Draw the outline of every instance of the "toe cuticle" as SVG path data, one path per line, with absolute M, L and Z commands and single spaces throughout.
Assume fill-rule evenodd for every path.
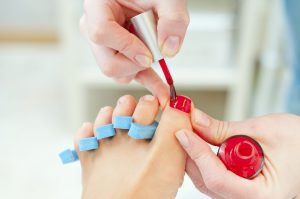
M 155 99 L 155 97 L 151 95 L 146 95 L 142 97 L 142 100 L 147 101 L 154 101 Z

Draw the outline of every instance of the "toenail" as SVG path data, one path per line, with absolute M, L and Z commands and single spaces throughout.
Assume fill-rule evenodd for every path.
M 118 104 L 122 104 L 127 102 L 128 101 L 127 96 L 123 96 L 118 100 Z
M 107 106 L 102 108 L 101 107 L 100 112 L 106 112 L 112 108 L 109 106 Z
M 155 99 L 155 97 L 151 95 L 146 95 L 142 97 L 142 100 L 149 101 L 154 101 Z
M 89 123 L 90 122 L 85 122 L 83 123 L 81 128 L 85 129 L 86 128 L 88 127 Z
M 177 100 L 170 100 L 170 105 L 169 103 L 170 107 L 171 107 L 184 112 L 186 113 L 190 113 L 191 109 L 191 105 L 192 103 L 191 99 L 187 98 L 189 97 L 178 95 L 176 99 Z

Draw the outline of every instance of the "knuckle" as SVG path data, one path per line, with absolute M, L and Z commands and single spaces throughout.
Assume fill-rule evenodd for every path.
M 209 162 L 209 159 L 212 157 L 207 153 L 203 153 L 203 152 L 199 150 L 193 149 L 187 149 L 190 150 L 189 153 L 190 156 L 192 160 L 194 160 L 196 163 L 201 162 Z
M 190 18 L 188 13 L 186 12 L 180 12 L 176 14 L 175 14 L 173 19 L 172 19 L 173 21 L 182 25 L 186 27 L 188 26 L 190 22 Z
M 91 40 L 92 41 L 98 44 L 102 44 L 103 43 L 106 32 L 104 28 L 101 27 L 103 26 L 99 27 L 93 29 L 89 31 L 89 37 Z
M 133 46 L 134 41 L 134 37 L 130 35 L 125 35 L 127 36 L 123 36 L 125 37 L 121 39 L 120 46 L 120 50 L 118 51 L 123 52 L 124 52 L 128 51 L 131 46 Z
M 191 159 L 193 159 L 195 161 L 204 161 L 201 159 L 205 159 L 206 158 L 204 154 L 201 154 L 201 152 L 197 150 L 194 150 L 190 149 L 190 155 Z
M 183 15 L 181 20 L 183 25 L 187 27 L 188 26 L 190 22 L 190 18 L 188 14 L 183 14 Z
M 249 128 L 249 130 L 250 130 L 255 133 L 263 131 L 265 131 L 266 127 L 269 128 L 271 126 L 277 125 L 276 124 L 272 118 L 266 117 L 262 116 L 264 117 L 256 118 L 254 118 L 247 120 L 247 124 Z
M 228 132 L 230 128 L 230 123 L 225 121 L 218 121 L 216 133 L 213 135 L 215 136 L 214 139 L 217 143 L 222 143 L 227 137 Z
M 106 62 L 104 63 L 100 66 L 100 68 L 101 70 L 104 75 L 108 77 L 113 77 L 117 74 L 115 74 L 115 69 L 110 62 Z

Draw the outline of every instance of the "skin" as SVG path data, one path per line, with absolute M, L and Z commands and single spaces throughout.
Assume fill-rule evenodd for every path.
M 188 155 L 186 162 L 186 171 L 198 189 L 214 198 L 276 198 L 292 198 L 299 195 L 300 185 L 300 160 L 299 156 L 300 142 L 300 119 L 296 116 L 285 114 L 274 114 L 238 122 L 231 122 L 219 121 L 196 109 L 192 112 L 191 122 L 194 132 L 192 131 L 186 116 L 176 115 L 176 111 L 166 108 L 156 136 L 152 142 L 133 141 L 119 132 L 116 137 L 111 140 L 103 141 L 99 150 L 89 153 L 79 153 L 83 172 L 83 198 L 94 198 L 102 194 L 107 198 L 145 198 L 145 194 L 151 198 L 174 198 L 183 176 L 184 155 L 183 151 L 175 140 L 173 131 L 182 129 L 175 134 Z M 142 84 L 158 98 L 161 105 L 165 106 L 168 101 L 169 92 L 167 87 L 155 72 L 151 69 L 152 55 L 143 43 L 136 37 L 125 29 L 126 23 L 130 18 L 146 10 L 153 9 L 158 17 L 158 43 L 163 55 L 172 57 L 178 52 L 182 44 L 189 21 L 188 12 L 186 8 L 186 0 L 154 0 L 150 1 L 142 0 L 84 0 L 84 13 L 80 21 L 81 32 L 85 35 L 92 49 L 98 65 L 103 73 L 121 83 L 128 83 L 134 79 Z M 260 175 L 251 181 L 239 177 L 227 170 L 207 144 L 220 145 L 226 138 L 237 134 L 245 134 L 257 140 L 263 148 L 266 156 L 264 169 Z M 79 138 L 93 136 L 93 128 L 111 122 L 111 114 L 121 114 L 110 108 L 106 108 L 99 113 L 102 119 L 97 118 L 94 125 L 87 123 L 79 131 L 75 140 L 76 148 Z M 117 158 L 123 163 L 127 163 L 127 168 L 132 168 L 131 173 L 123 169 L 118 163 Z M 132 101 L 125 115 L 133 113 L 136 104 Z M 110 195 L 118 184 L 118 195 Z M 166 116 L 177 119 L 164 123 Z M 98 167 L 105 168 L 106 174 L 99 171 Z M 126 157 L 134 158 L 135 164 L 129 161 Z M 119 171 L 123 175 L 114 176 L 115 171 Z M 172 132 L 168 134 L 164 133 L 171 127 Z M 175 178 L 170 183 L 169 179 L 170 175 Z M 172 167 L 165 166 L 172 163 Z M 160 165 L 159 169 L 153 165 Z M 158 187 L 157 182 L 162 182 Z M 99 187 L 106 187 L 100 190 Z M 95 183 L 100 186 L 95 187 Z M 141 123 L 145 122 L 142 118 Z
M 121 83 L 128 83 L 134 79 L 143 85 L 155 95 L 159 98 L 160 104 L 166 105 L 169 94 L 167 87 L 151 67 L 152 61 L 152 55 L 146 46 L 134 35 L 128 32 L 126 26 L 129 19 L 138 14 L 151 9 L 156 13 L 158 20 L 157 33 L 158 31 L 158 44 L 163 55 L 170 57 L 174 56 L 179 50 L 182 44 L 189 22 L 189 17 L 187 9 L 187 0 L 153 0 L 149 1 L 143 0 L 84 0 L 84 13 L 80 21 L 80 28 L 82 33 L 87 39 L 90 45 L 98 65 L 103 73 L 107 76 L 112 78 Z
M 274 114 L 238 122 L 219 121 L 194 108 L 190 115 L 166 106 L 163 111 L 160 122 L 154 137 L 151 141 L 141 140 L 135 140 L 129 137 L 126 130 L 116 130 L 116 137 L 100 140 L 100 147 L 95 151 L 82 152 L 78 151 L 78 143 L 81 138 L 95 136 L 94 132 L 96 128 L 112 122 L 113 115 L 133 116 L 135 122 L 146 125 L 152 124 L 157 115 L 159 110 L 158 98 L 148 95 L 141 98 L 138 104 L 132 96 L 124 96 L 120 98 L 115 108 L 105 107 L 101 109 L 94 123 L 84 123 L 75 136 L 75 146 L 82 166 L 82 181 L 83 189 L 82 198 L 114 198 L 118 199 L 135 198 L 175 198 L 178 190 L 182 183 L 185 170 L 191 178 L 198 190 L 214 198 L 227 199 L 243 198 L 256 199 L 273 198 L 277 199 L 296 198 L 299 193 L 300 185 L 300 161 L 298 153 L 300 144 L 300 117 L 286 114 Z M 263 148 L 265 155 L 265 164 L 261 173 L 255 178 L 251 180 L 242 178 L 228 171 L 216 155 L 212 151 L 208 144 L 219 145 L 227 138 L 239 134 L 245 134 L 257 140 Z
M 300 185 L 300 160 L 299 156 L 300 144 L 300 117 L 294 115 L 284 114 L 273 114 L 254 118 L 238 122 L 229 122 L 217 120 L 195 108 L 192 113 L 192 124 L 194 131 L 186 130 L 177 131 L 176 135 L 181 144 L 189 156 L 187 160 L 186 171 L 193 181 L 195 185 L 200 191 L 205 193 L 213 198 L 226 198 L 230 199 L 241 198 L 260 199 L 269 198 L 280 199 L 295 198 L 299 195 Z M 227 170 L 220 160 L 212 151 L 208 143 L 219 146 L 227 138 L 239 134 L 244 134 L 253 138 L 259 142 L 263 149 L 265 154 L 265 164 L 263 170 L 255 179 L 251 180 L 244 179 Z
M 121 115 L 124 116 L 133 116 L 134 122 L 146 125 L 152 124 L 159 110 L 159 106 L 158 99 L 152 96 L 144 96 L 137 103 L 132 96 L 123 96 L 119 100 L 115 108 L 109 107 L 105 107 L 101 109 L 94 123 L 85 123 L 77 132 L 74 143 L 81 163 L 82 171 L 82 183 L 83 189 L 82 198 L 125 199 L 155 198 L 174 199 L 182 183 L 185 171 L 186 154 L 175 137 L 175 132 L 183 128 L 191 129 L 190 119 L 190 115 L 171 108 L 167 106 L 164 110 L 154 137 L 151 141 L 141 140 L 135 140 L 127 135 L 127 130 L 116 129 L 116 135 L 112 138 L 108 138 L 100 141 L 100 146 L 97 150 L 81 152 L 78 149 L 78 143 L 81 138 L 93 136 L 95 128 L 111 123 L 113 116 Z

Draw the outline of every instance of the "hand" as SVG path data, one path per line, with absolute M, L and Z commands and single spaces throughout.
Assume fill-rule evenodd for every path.
M 150 9 L 154 9 L 158 17 L 158 43 L 162 53 L 166 56 L 174 56 L 180 49 L 189 22 L 189 18 L 187 9 L 186 0 L 148 0 L 150 1 L 138 0 L 85 0 L 84 5 L 84 14 L 80 21 L 81 30 L 88 39 L 97 62 L 100 68 L 105 75 L 113 78 L 121 83 L 128 83 L 132 80 L 135 79 L 146 87 L 155 95 L 159 98 L 161 104 L 165 104 L 169 94 L 168 88 L 159 77 L 151 68 L 152 56 L 147 47 L 134 35 L 128 32 L 124 27 L 129 19 L 138 14 Z
M 192 115 L 192 126 L 198 135 L 188 130 L 183 130 L 176 133 L 178 139 L 189 156 L 186 167 L 186 172 L 191 178 L 197 188 L 201 191 L 214 198 L 253 198 L 257 199 L 264 198 L 291 198 L 296 197 L 300 189 L 300 158 L 299 154 L 300 148 L 300 117 L 286 114 L 276 114 L 259 117 L 239 122 L 231 122 L 219 121 L 194 108 Z M 212 151 L 207 142 L 214 145 L 220 145 L 227 138 L 239 134 L 244 134 L 250 136 L 260 143 L 265 153 L 265 163 L 262 172 L 255 178 L 251 180 L 242 178 L 227 170 L 218 157 Z

